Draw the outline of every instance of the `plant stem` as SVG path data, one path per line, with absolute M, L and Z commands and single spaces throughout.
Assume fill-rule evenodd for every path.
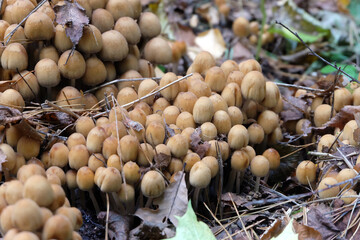
M 266 17 L 265 4 L 265 0 L 261 0 L 260 3 L 260 8 L 262 15 L 262 19 L 260 33 L 259 38 L 257 44 L 256 53 L 256 57 L 255 55 L 256 60 L 259 60 L 259 58 L 262 42 L 262 36 L 264 31 L 264 27 L 266 22 Z
M 255 193 L 259 191 L 260 179 L 260 177 L 256 177 L 255 191 Z

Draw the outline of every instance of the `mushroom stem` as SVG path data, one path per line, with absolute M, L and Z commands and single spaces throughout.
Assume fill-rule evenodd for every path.
M 74 189 L 69 189 L 70 191 L 70 196 L 71 206 L 75 206 L 76 202 L 75 193 Z
M 268 173 L 264 178 L 264 181 L 266 184 L 269 178 L 270 170 Z
M 255 193 L 259 191 L 260 179 L 260 177 L 256 177 L 255 189 Z
M 172 70 L 176 75 L 178 71 L 178 62 L 173 62 L 172 65 Z
M 87 192 L 89 192 L 89 195 L 95 209 L 97 215 L 100 211 L 100 209 L 97 201 L 92 189 L 91 189 Z
M 7 182 L 11 180 L 10 174 L 8 169 L 4 169 L 3 171 L 4 173 L 5 181 Z
M 236 193 L 239 194 L 240 192 L 241 184 L 243 180 L 244 176 L 244 171 L 237 171 L 236 178 Z
M 47 99 L 50 100 L 52 99 L 51 88 L 52 87 L 47 87 Z
M 153 198 L 148 197 L 150 198 L 147 199 L 146 205 L 145 203 L 145 208 L 150 208 L 150 207 L 152 203 Z
M 75 87 L 76 83 L 76 79 L 71 79 L 70 82 L 72 87 Z
M 233 169 L 231 169 L 231 170 L 228 181 L 226 188 L 225 188 L 227 192 L 231 192 L 232 191 L 235 180 L 236 179 L 237 171 Z
M 195 212 L 198 208 L 198 202 L 199 194 L 201 189 L 199 188 L 195 188 L 193 195 L 193 200 L 192 198 L 193 202 L 194 210 Z
M 115 209 L 119 211 L 121 215 L 125 215 L 127 213 L 127 209 L 125 209 L 123 205 L 120 201 L 116 193 L 117 192 L 113 192 L 112 191 L 111 196 L 115 203 L 115 207 L 116 207 Z

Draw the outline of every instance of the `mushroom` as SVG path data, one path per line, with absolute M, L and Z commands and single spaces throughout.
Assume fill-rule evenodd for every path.
M 49 40 L 53 38 L 55 34 L 53 21 L 52 20 L 49 16 L 44 13 L 38 11 L 36 12 L 35 12 L 29 16 L 25 23 L 24 30 L 26 38 L 27 38 L 31 40 Z
M 31 199 L 37 203 L 40 207 L 46 207 L 50 205 L 54 200 L 54 193 L 52 189 L 51 185 L 45 177 L 40 175 L 34 175 L 27 179 L 24 185 L 23 190 L 23 194 L 24 198 L 28 198 Z
M 12 43 L 7 46 L 6 47 L 2 53 L 1 58 L 1 64 L 4 69 L 7 69 L 21 71 L 26 69 L 28 65 L 28 55 L 26 50 L 22 44 L 18 43 Z
M 76 132 L 70 135 L 66 141 L 66 144 L 69 149 L 70 151 L 71 149 L 71 148 L 77 145 L 86 145 L 86 141 L 85 137 L 80 133 Z
M 330 177 L 326 177 L 322 179 L 318 186 L 319 196 L 322 199 L 329 198 L 337 196 L 340 191 L 340 187 L 338 186 L 330 187 L 333 185 L 335 185 L 339 182 L 334 178 Z
M 130 135 L 125 135 L 125 136 L 121 138 L 119 143 L 120 147 L 120 151 L 119 155 L 120 155 L 123 162 L 134 161 L 136 161 L 138 153 L 138 149 L 139 143 L 138 139 L 134 136 Z
M 59 143 L 55 143 L 51 148 L 49 152 L 50 161 L 50 165 L 52 166 L 65 167 L 68 163 L 68 158 L 69 150 L 67 146 L 65 144 L 58 142 Z
M 306 160 L 304 161 L 303 161 L 297 166 L 296 171 L 296 177 L 300 183 L 304 185 L 308 185 L 309 183 L 313 183 L 316 179 L 316 166 L 313 162 Z
M 170 150 L 171 151 L 171 155 L 177 158 L 181 158 L 185 156 L 186 155 L 189 148 L 188 142 L 186 138 L 182 135 L 180 134 L 176 134 L 168 139 L 167 146 Z
M 96 153 L 101 152 L 102 146 L 103 143 L 106 138 L 107 135 L 105 131 L 102 127 L 97 127 L 99 126 L 92 128 L 88 134 L 86 141 L 86 146 L 90 153 Z
M 252 71 L 247 73 L 246 74 L 241 83 L 241 92 L 244 97 L 244 98 L 256 101 L 256 102 L 261 103 L 264 99 L 266 95 L 266 82 L 264 77 L 262 73 L 258 71 Z
M 314 112 L 314 123 L 316 127 L 320 127 L 325 123 L 330 120 L 330 115 L 335 116 L 336 112 L 334 109 L 331 115 L 331 109 L 332 109 L 330 105 L 326 104 L 322 104 L 317 107 L 316 108 Z
M 92 24 L 97 27 L 100 32 L 103 33 L 107 31 L 112 30 L 114 26 L 114 19 L 112 15 L 108 10 L 101 8 L 97 8 L 92 12 L 91 21 Z
M 40 151 L 40 146 L 41 142 L 40 141 L 27 136 L 23 136 L 18 140 L 17 145 L 17 152 L 18 152 L 24 156 L 26 160 L 28 160 L 33 157 L 37 157 Z
M 141 32 L 141 36 L 144 38 L 148 38 L 149 39 L 154 38 L 160 34 L 161 32 L 161 26 L 159 18 L 154 13 L 150 12 L 144 12 L 142 13 L 141 13 L 138 24 Z
M 233 23 L 232 28 L 232 29 L 235 35 L 239 37 L 246 37 L 248 36 L 250 31 L 249 28 L 249 22 L 246 18 L 242 17 L 237 17 Z
M 49 218 L 46 222 L 43 228 L 42 233 L 42 239 L 72 239 L 73 233 L 73 227 L 69 219 L 63 215 L 59 214 L 58 214 Z
M 92 189 L 94 185 L 94 173 L 89 167 L 85 166 L 83 167 L 81 167 L 77 172 L 76 178 L 76 182 L 80 190 L 84 191 L 88 191 L 89 193 L 90 198 L 92 202 L 96 212 L 99 213 L 100 211 L 100 209 L 96 199 L 93 193 Z
M 217 134 L 217 129 L 215 125 L 213 123 L 209 122 L 204 122 L 200 127 L 200 136 L 202 141 L 208 141 L 212 140 L 216 138 L 218 133 Z
M 172 52 L 170 47 L 167 41 L 159 37 L 156 37 L 151 39 L 148 43 L 146 43 L 144 50 L 144 58 L 149 61 L 156 64 L 167 64 L 171 62 L 172 60 Z
M 232 106 L 241 107 L 241 106 L 243 103 L 242 99 L 242 95 L 241 90 L 238 84 L 234 82 L 229 82 L 231 83 L 227 83 L 221 93 L 221 97 L 225 100 L 228 106 Z
M 25 198 L 16 202 L 12 211 L 11 218 L 13 225 L 21 231 L 35 231 L 41 228 L 42 224 L 42 217 L 40 207 L 33 200 L 26 198 Z
M 205 163 L 201 161 L 195 163 L 193 167 L 191 168 L 189 176 L 189 181 L 191 185 L 195 188 L 193 195 L 193 199 L 194 209 L 196 210 L 198 206 L 198 201 L 200 190 L 206 187 L 210 184 L 211 178 L 211 171 Z
M 237 195 L 240 191 L 241 185 L 241 183 L 243 179 L 244 173 L 247 167 L 248 167 L 251 160 L 250 156 L 245 151 L 241 149 L 242 150 L 238 150 L 234 151 L 231 157 L 231 170 L 227 186 L 227 190 L 230 191 L 233 189 L 235 180 L 236 178 L 236 185 L 235 187 Z
M 105 65 L 104 64 L 101 60 L 96 57 L 90 57 L 85 61 L 86 67 L 85 72 L 81 79 L 83 84 L 89 86 L 93 86 L 98 85 L 104 82 L 106 79 L 107 74 Z
M 181 112 L 187 112 L 191 114 L 193 113 L 193 109 L 196 102 L 198 98 L 197 97 L 193 92 L 189 91 L 185 92 L 179 92 L 175 99 L 173 103 L 173 105 L 179 108 Z
M 268 173 L 270 169 L 270 165 L 268 159 L 265 157 L 261 155 L 257 155 L 259 156 L 255 156 L 251 161 L 250 165 L 252 174 L 255 176 L 256 176 L 256 184 L 254 190 L 256 192 L 260 191 L 259 190 L 260 179 L 261 177 L 265 177 Z
M 129 45 L 135 45 L 139 42 L 141 37 L 141 33 L 139 25 L 137 24 L 135 20 L 129 17 L 120 17 L 116 22 L 114 28 L 114 30 L 119 31 L 125 38 Z M 147 31 L 152 30 L 154 29 L 152 27 L 151 29 L 147 29 Z M 150 24 L 148 21 L 146 24 Z
M 130 162 L 126 162 L 123 167 L 123 174 L 127 184 L 129 184 L 135 186 L 135 185 L 140 179 L 140 169 L 138 165 L 134 162 L 132 161 L 128 161 Z
M 87 166 L 89 159 L 89 153 L 87 148 L 85 145 L 79 144 L 80 145 L 76 145 L 71 148 L 68 155 L 69 166 L 73 169 L 77 170 L 84 166 Z
M 103 46 L 99 54 L 100 54 L 100 59 L 104 61 L 120 61 L 125 58 L 128 54 L 129 48 L 128 49 L 128 44 L 124 36 L 119 32 L 115 30 L 110 30 L 103 33 L 102 34 L 102 38 Z
M 38 61 L 38 62 L 35 66 L 34 71 L 35 69 L 35 75 L 40 86 L 47 88 L 47 99 L 50 99 L 52 95 L 51 92 L 51 88 L 57 86 L 60 82 L 61 78 L 60 77 L 60 72 L 57 63 L 53 60 L 49 58 L 45 58 Z
M 208 84 L 212 91 L 217 92 L 221 92 L 224 88 L 226 84 L 226 81 L 225 74 L 221 68 L 216 66 L 213 66 L 207 70 L 205 78 L 205 82 Z
M 121 17 L 125 17 L 125 16 L 129 17 L 133 17 L 134 15 L 134 10 L 132 6 L 132 5 L 129 4 L 130 1 L 126 0 L 108 0 L 106 6 L 106 10 L 108 10 L 112 15 L 114 19 L 114 21 L 116 21 Z
M 195 103 L 194 105 L 193 112 L 194 121 L 199 124 L 201 124 L 207 122 L 211 122 L 211 120 L 214 114 L 214 110 L 213 105 L 211 101 L 208 97 L 200 97 Z
M 150 206 L 153 198 L 156 198 L 162 195 L 165 190 L 165 182 L 163 176 L 158 172 L 154 170 L 151 170 L 144 174 L 144 175 L 141 181 L 141 191 L 144 196 L 148 198 L 148 201 L 146 205 L 148 207 Z
M 238 125 L 234 125 L 230 130 L 228 134 L 228 142 L 231 149 L 239 150 L 243 147 L 247 146 L 249 141 L 249 134 L 247 130 L 243 125 L 237 124 Z
M 81 53 L 75 50 L 74 51 L 70 50 L 66 50 L 60 57 L 58 63 L 58 67 L 62 76 L 66 78 L 71 80 L 71 84 L 74 88 L 75 86 L 75 80 L 79 79 L 85 74 L 86 68 L 86 63 Z
M 103 41 L 101 33 L 97 27 L 91 24 L 88 24 L 90 25 L 84 27 L 83 33 L 81 37 L 77 46 L 80 51 L 86 54 L 92 54 L 100 52 L 100 51 L 103 47 Z

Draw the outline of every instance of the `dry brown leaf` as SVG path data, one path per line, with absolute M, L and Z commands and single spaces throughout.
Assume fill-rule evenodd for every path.
M 328 127 L 337 127 L 341 129 L 343 129 L 343 128 L 348 121 L 353 120 L 355 119 L 354 114 L 359 113 L 360 111 L 360 106 L 354 106 L 348 105 L 344 107 L 343 107 L 336 115 L 321 127 L 320 128 L 320 129 L 324 129 Z
M 55 5 L 53 9 L 55 10 L 56 16 L 55 21 L 65 27 L 65 32 L 72 42 L 75 47 L 78 43 L 83 34 L 83 27 L 89 24 L 89 18 L 87 17 L 85 9 L 75 1 L 72 3 L 69 1 L 64 1 L 63 5 Z
M 328 213 L 332 210 L 324 204 L 317 204 L 319 205 L 313 204 L 315 205 L 310 206 L 307 214 L 308 220 L 307 224 L 316 230 L 320 233 L 323 239 L 331 239 L 338 234 L 340 230 L 333 222 Z
M 16 121 L 18 121 L 22 119 L 22 115 L 20 111 L 14 108 L 9 107 L 1 105 L 0 106 L 0 124 L 3 125 L 10 123 L 12 123 Z
M 155 162 L 154 167 L 160 169 L 168 167 L 171 161 L 171 156 L 168 155 L 163 153 L 158 153 L 160 154 L 156 154 L 154 157 Z
M 44 140 L 44 137 L 39 134 L 35 129 L 35 128 L 30 125 L 28 121 L 29 120 L 24 119 L 22 120 L 21 120 L 19 124 L 15 125 L 14 126 L 20 131 L 22 135 L 29 136 L 34 139 L 40 141 Z
M 110 240 L 123 239 L 128 239 L 129 235 L 130 227 L 130 218 L 127 216 L 123 216 L 112 211 L 110 211 L 109 214 L 109 223 L 108 227 L 109 231 L 109 238 Z M 97 217 L 105 226 L 106 220 L 106 212 L 100 212 Z
M 190 148 L 202 158 L 203 158 L 210 147 L 211 146 L 207 141 L 203 142 L 201 139 L 200 134 L 201 134 L 201 130 L 200 128 L 196 128 L 194 132 L 191 134 L 190 139 L 191 139 L 190 144 Z
M 260 237 L 261 240 L 269 240 L 274 237 L 278 235 L 281 232 L 282 228 L 282 220 L 278 219 L 276 219 L 266 230 Z
M 298 239 L 301 240 L 321 240 L 323 239 L 321 235 L 318 231 L 313 228 L 302 224 L 295 221 L 293 221 L 293 227 L 295 231 L 298 235 Z
M 164 193 L 161 197 L 154 199 L 153 204 L 160 206 L 155 210 L 147 208 L 140 208 L 136 211 L 135 215 L 142 219 L 142 220 L 146 222 L 159 223 L 161 224 L 166 223 L 165 220 L 168 219 L 177 227 L 178 219 L 174 216 L 180 216 L 184 215 L 187 209 L 188 201 L 188 194 L 185 181 L 185 176 L 181 170 L 174 176 L 175 182 L 171 183 L 166 189 Z

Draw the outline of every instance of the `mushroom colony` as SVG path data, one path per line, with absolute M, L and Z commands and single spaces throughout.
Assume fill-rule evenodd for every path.
M 184 77 L 170 71 L 155 78 L 155 65 L 176 64 L 186 51 L 185 42 L 171 42 L 161 37 L 161 25 L 157 16 L 150 12 L 142 12 L 141 0 L 78 0 L 77 4 L 65 1 L 38 2 L 34 0 L 3 0 L 1 9 L 0 32 L 1 47 L 0 90 L 1 110 L 8 113 L 2 116 L 0 153 L 3 183 L 0 187 L 0 225 L 4 240 L 27 239 L 82 239 L 77 231 L 82 225 L 82 216 L 79 209 L 72 207 L 76 195 L 89 196 L 96 212 L 103 210 L 103 204 L 99 203 L 105 193 L 110 195 L 111 208 L 125 214 L 132 214 L 139 207 L 152 207 L 152 199 L 161 196 L 178 171 L 184 171 L 187 184 L 192 193 L 195 207 L 202 196 L 202 189 L 219 184 L 219 168 L 223 166 L 228 172 L 223 174 L 226 191 L 240 192 L 244 174 L 252 174 L 256 183 L 254 191 L 258 192 L 261 178 L 267 179 L 270 171 L 277 169 L 280 164 L 280 154 L 272 146 L 283 139 L 279 115 L 283 108 L 283 102 L 278 86 L 264 77 L 260 64 L 252 59 L 238 63 L 230 59 L 218 64 L 209 52 L 199 52 Z M 82 27 L 83 31 L 79 41 L 75 44 L 66 31 L 74 26 L 57 24 L 63 13 L 60 9 L 69 4 L 90 21 Z M 233 29 L 236 36 L 255 38 L 258 33 L 258 25 L 239 18 L 234 22 Z M 299 182 L 305 185 L 316 180 L 316 165 L 310 161 L 300 163 L 296 173 Z M 320 99 L 314 99 L 314 125 L 320 126 L 329 119 L 332 109 Z M 345 169 L 340 172 L 324 178 L 319 185 L 320 189 L 354 175 L 353 169 Z M 352 96 L 345 88 L 335 91 L 335 111 L 339 110 L 342 104 L 351 104 Z M 351 134 L 357 127 L 356 123 L 350 122 L 345 127 L 341 139 L 351 144 L 354 140 Z M 318 150 L 331 147 L 335 135 L 325 135 L 320 139 Z M 322 191 L 319 197 L 327 197 L 338 193 L 341 188 Z M 296 123 L 296 131 L 301 131 L 305 119 Z M 22 22 L 25 17 L 41 3 L 41 7 Z

